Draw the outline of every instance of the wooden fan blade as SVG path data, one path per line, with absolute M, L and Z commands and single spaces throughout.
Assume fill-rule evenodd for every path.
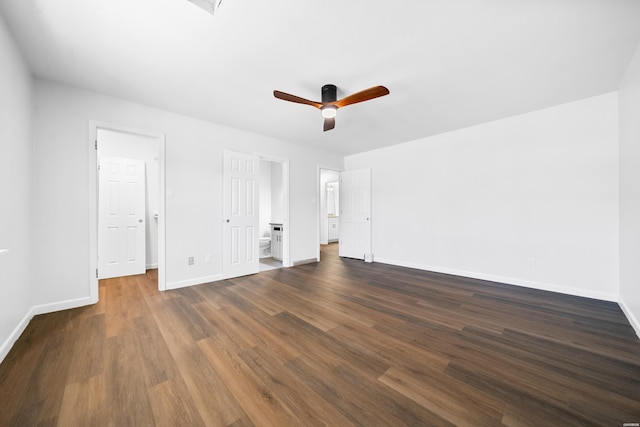
M 273 93 L 276 98 L 291 102 L 297 103 L 314 106 L 319 109 L 322 108 L 323 104 L 319 102 L 309 100 L 293 95 L 279 91 L 275 90 Z
M 324 121 L 324 129 L 322 130 L 327 131 L 335 128 L 335 117 L 333 118 L 325 118 Z
M 335 102 L 335 105 L 339 108 L 349 105 L 365 101 L 379 97 L 384 96 L 390 93 L 386 87 L 382 86 L 377 86 L 355 93 Z

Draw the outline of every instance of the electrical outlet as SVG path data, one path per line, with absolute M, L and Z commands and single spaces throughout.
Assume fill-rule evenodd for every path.
M 206 264 L 210 264 L 212 261 L 211 254 L 206 254 L 205 257 L 205 262 Z
M 527 259 L 527 264 L 529 268 L 534 269 L 536 266 L 536 259 L 532 257 L 531 257 Z
M 188 260 L 188 265 L 194 265 L 194 257 L 189 257 Z

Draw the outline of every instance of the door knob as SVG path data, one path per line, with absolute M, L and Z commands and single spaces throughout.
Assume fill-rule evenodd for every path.
M 144 221 L 141 219 L 139 219 L 138 222 L 141 223 Z
M 226 219 L 226 223 L 229 223 L 230 221 L 230 219 Z

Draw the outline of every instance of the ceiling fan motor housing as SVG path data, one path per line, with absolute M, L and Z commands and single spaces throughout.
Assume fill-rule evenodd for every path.
M 337 88 L 335 85 L 331 84 L 327 84 L 322 87 L 322 101 L 323 103 L 328 102 L 333 102 L 337 100 Z

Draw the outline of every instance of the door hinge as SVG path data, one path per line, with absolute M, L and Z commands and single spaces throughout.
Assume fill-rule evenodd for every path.
M 98 270 L 96 267 L 96 278 L 98 278 Z
M 97 140 L 95 140 L 95 148 L 97 151 L 97 147 L 98 145 Z

